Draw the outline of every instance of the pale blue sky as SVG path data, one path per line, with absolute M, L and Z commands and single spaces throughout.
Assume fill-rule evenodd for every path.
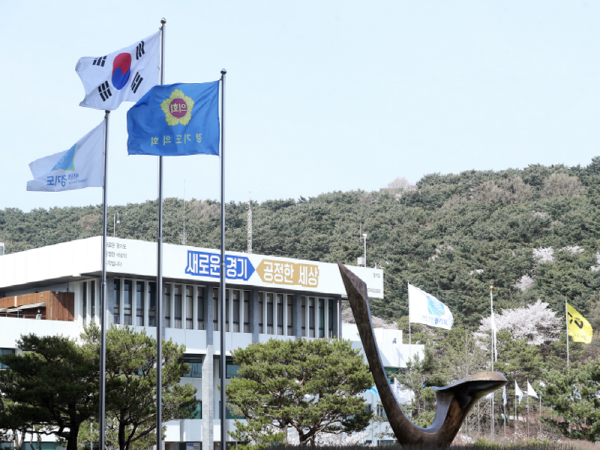
M 85 93 L 74 68 L 79 57 L 111 53 L 157 31 L 162 16 L 167 18 L 165 82 L 203 82 L 218 79 L 221 68 L 227 68 L 226 200 L 246 201 L 250 190 L 255 200 L 307 197 L 337 190 L 377 190 L 401 175 L 414 184 L 423 174 L 526 167 L 533 163 L 584 165 L 600 153 L 600 2 L 566 1 L 306 1 L 89 1 L 2 1 L 0 37 L 3 44 L 0 99 L 1 147 L 0 208 L 15 207 L 28 211 L 33 208 L 95 204 L 101 203 L 100 187 L 62 193 L 26 192 L 30 161 L 68 148 L 102 120 L 103 112 L 77 106 Z M 157 196 L 156 157 L 126 156 L 126 112 L 131 102 L 111 114 L 109 149 L 109 205 L 146 201 Z M 185 180 L 187 197 L 219 199 L 219 163 L 217 157 L 168 158 L 165 164 L 165 197 L 183 197 Z

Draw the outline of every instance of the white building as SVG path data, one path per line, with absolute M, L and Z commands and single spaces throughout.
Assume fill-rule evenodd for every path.
M 352 326 L 341 328 L 341 303 L 346 294 L 337 264 L 232 252 L 226 252 L 227 280 L 226 345 L 229 350 L 272 339 L 318 338 L 343 336 L 355 341 L 355 347 L 360 347 L 360 339 L 353 335 Z M 0 352 L 19 352 L 15 343 L 22 334 L 33 333 L 40 335 L 60 334 L 77 338 L 87 323 L 99 321 L 101 262 L 101 236 L 0 256 Z M 216 250 L 165 244 L 163 254 L 163 274 L 164 288 L 163 309 L 164 338 L 186 346 L 186 359 L 193 370 L 180 382 L 193 384 L 197 389 L 197 398 L 202 404 L 197 418 L 167 422 L 166 450 L 203 450 L 218 448 L 221 424 L 218 391 L 219 377 L 218 362 L 221 354 L 218 324 L 218 304 L 220 253 Z M 156 243 L 108 237 L 107 247 L 108 277 L 107 324 L 128 324 L 138 329 L 144 328 L 149 335 L 156 336 Z M 405 367 L 403 362 L 408 356 L 408 346 L 392 343 L 394 337 L 401 343 L 401 331 L 387 337 L 391 330 L 377 330 L 386 367 Z M 351 266 L 352 271 L 367 283 L 370 297 L 383 299 L 383 270 Z M 226 419 L 227 429 L 233 429 L 234 419 Z M 235 372 L 235 366 L 227 362 L 227 373 Z M 39 311 L 43 320 L 33 320 Z M 43 450 L 53 450 L 49 441 Z

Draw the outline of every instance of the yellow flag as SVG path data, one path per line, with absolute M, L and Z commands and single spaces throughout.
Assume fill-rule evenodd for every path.
M 577 342 L 583 342 L 587 344 L 592 343 L 593 333 L 593 329 L 589 322 L 578 312 L 573 307 L 567 303 L 568 319 L 568 334 L 573 337 L 573 340 Z

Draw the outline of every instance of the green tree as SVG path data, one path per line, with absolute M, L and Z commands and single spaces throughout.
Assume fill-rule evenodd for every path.
M 22 336 L 16 344 L 24 353 L 17 355 L 0 355 L 0 362 L 9 366 L 9 370 L 0 371 L 0 390 L 3 395 L 3 405 L 0 415 L 0 428 L 9 428 L 16 422 L 32 430 L 36 426 L 42 426 L 46 429 L 45 434 L 53 434 L 66 440 L 67 450 L 77 450 L 78 435 L 81 424 L 98 412 L 98 366 L 94 361 L 89 348 L 79 346 L 74 340 L 61 336 L 49 336 L 41 337 L 31 334 Z
M 556 428 L 564 435 L 568 437 L 593 441 L 600 441 L 600 358 L 589 360 L 584 363 L 575 363 L 561 370 L 551 370 L 544 373 L 547 386 L 542 389 L 542 397 L 545 403 L 553 406 L 558 416 L 552 419 L 544 418 L 544 422 Z
M 271 340 L 263 344 L 253 344 L 246 348 L 234 350 L 232 354 L 234 363 L 239 366 L 238 377 L 233 379 L 226 390 L 227 400 L 234 410 L 240 412 L 248 421 L 247 426 L 236 420 L 236 431 L 230 433 L 236 440 L 251 443 L 250 448 L 264 448 L 269 444 L 282 441 L 289 426 L 298 432 L 301 445 L 315 442 L 315 438 L 321 434 L 331 434 L 350 433 L 363 430 L 368 426 L 372 416 L 364 400 L 357 395 L 373 385 L 373 379 L 358 350 L 352 349 L 350 341 L 320 339 L 311 341 L 300 339 L 296 340 Z
M 156 340 L 146 334 L 145 330 L 137 332 L 129 326 L 119 327 L 112 326 L 107 332 L 106 359 L 106 403 L 107 421 L 114 423 L 116 428 L 116 444 L 120 450 L 129 450 L 147 448 L 156 440 L 156 373 L 157 359 Z M 194 396 L 197 390 L 190 384 L 180 385 L 180 380 L 190 369 L 181 359 L 185 351 L 185 346 L 179 346 L 170 340 L 163 342 L 162 381 L 162 415 L 164 422 L 185 416 L 196 404 Z M 93 349 L 95 354 L 99 356 L 100 330 L 94 324 L 86 328 L 82 336 L 83 343 Z

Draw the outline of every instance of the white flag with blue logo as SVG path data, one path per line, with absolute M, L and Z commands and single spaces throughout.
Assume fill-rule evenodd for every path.
M 451 330 L 453 323 L 453 316 L 447 306 L 431 295 L 408 283 L 409 311 L 409 322 L 414 323 L 419 323 Z
M 27 182 L 27 191 L 35 191 L 56 192 L 79 189 L 90 187 L 103 187 L 103 164 L 104 132 L 105 128 L 104 121 L 88 133 L 68 150 L 35 160 L 29 165 L 34 179 Z
M 125 48 L 105 56 L 80 58 L 75 69 L 85 88 L 85 97 L 80 106 L 103 110 L 116 110 L 123 101 L 137 102 L 154 86 L 158 83 L 159 65 L 159 47 L 160 31 Z

